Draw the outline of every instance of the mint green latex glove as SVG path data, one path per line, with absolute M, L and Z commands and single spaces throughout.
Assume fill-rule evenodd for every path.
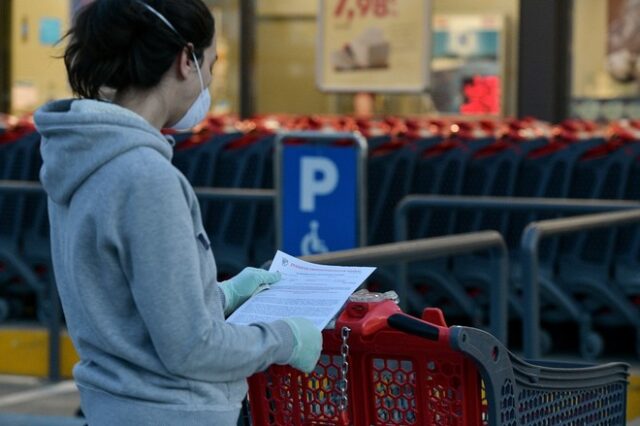
M 221 283 L 220 286 L 224 293 L 225 301 L 224 314 L 228 315 L 234 311 L 254 294 L 261 290 L 263 286 L 274 283 L 280 280 L 281 276 L 279 272 L 270 272 L 260 268 L 247 267 L 238 274 L 230 279 Z
M 285 363 L 305 373 L 311 373 L 315 368 L 321 355 L 322 343 L 322 332 L 310 321 L 303 318 L 288 318 L 284 320 L 291 328 L 294 336 L 294 349 L 291 358 Z

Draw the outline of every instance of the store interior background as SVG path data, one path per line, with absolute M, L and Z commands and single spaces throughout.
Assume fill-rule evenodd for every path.
M 318 0 L 204 0 L 216 17 L 219 61 L 215 67 L 212 85 L 212 113 L 217 114 L 242 115 L 243 82 L 249 81 L 253 87 L 252 115 L 284 114 L 299 115 L 349 115 L 354 113 L 354 94 L 325 93 L 318 89 L 316 81 L 316 49 L 318 38 Z M 567 60 L 566 98 L 558 98 L 556 93 L 542 91 L 539 96 L 548 99 L 548 104 L 562 104 L 567 112 L 546 115 L 533 112 L 535 118 L 556 122 L 566 117 L 600 120 L 603 129 L 622 118 L 640 119 L 640 60 L 636 77 L 624 83 L 612 77 L 608 64 L 608 46 L 611 28 L 610 8 L 617 3 L 633 4 L 640 12 L 640 0 L 431 0 L 433 19 L 444 16 L 498 16 L 503 26 L 499 46 L 499 75 L 501 83 L 501 113 L 491 117 L 498 123 L 503 118 L 532 114 L 522 110 L 521 90 L 524 85 L 532 86 L 532 78 L 524 78 L 521 70 L 523 46 L 535 55 L 539 63 L 557 60 L 557 51 L 548 51 L 560 44 L 553 37 L 563 25 L 549 23 L 549 31 L 553 38 L 538 46 L 535 42 L 537 34 L 522 40 L 520 24 L 524 22 L 523 7 L 534 4 L 569 4 L 567 44 L 560 47 Z M 75 10 L 88 0 L 0 0 L 0 112 L 26 117 L 47 101 L 71 96 L 61 55 L 65 44 L 56 42 L 69 27 Z M 374 113 L 378 115 L 419 116 L 433 117 L 459 115 L 437 110 L 433 98 L 439 87 L 433 87 L 433 92 L 412 95 L 376 94 L 373 100 Z M 241 49 L 242 1 L 252 1 L 255 7 L 253 67 L 243 70 Z M 75 359 L 70 341 L 62 345 L 62 371 L 69 371 Z M 640 417 L 640 404 L 630 404 L 629 418 Z M 637 401 L 640 382 L 637 375 L 632 380 Z M 22 368 L 33 367 L 19 358 L 14 362 Z M 443 65 L 434 60 L 433 75 L 437 74 Z M 634 26 L 640 36 L 640 17 Z M 553 75 L 553 66 L 541 67 Z M 534 77 L 540 75 L 537 68 L 532 72 Z M 41 348 L 45 347 L 43 331 Z M 46 368 L 43 361 L 38 367 Z
M 323 93 L 317 89 L 315 78 L 315 57 L 318 25 L 316 0 L 256 0 L 255 49 L 254 66 L 250 76 L 254 85 L 254 113 L 259 114 L 283 113 L 298 114 L 348 114 L 353 112 L 353 97 L 349 94 Z M 52 45 L 51 35 L 68 29 L 73 9 L 83 2 L 78 0 L 39 0 L 36 8 L 32 0 L 0 0 L 0 11 L 9 11 L 10 37 L 1 37 L 6 42 L 1 47 L 4 59 L 0 72 L 0 81 L 5 89 L 2 94 L 2 111 L 19 115 L 31 112 L 47 100 L 70 96 L 62 61 L 56 58 L 62 52 L 63 44 Z M 611 77 L 607 69 L 608 0 L 580 0 L 573 2 L 571 43 L 569 49 L 571 57 L 571 97 L 604 99 L 636 96 L 638 92 L 638 82 L 620 83 Z M 505 23 L 501 41 L 502 116 L 512 116 L 517 114 L 520 1 L 516 0 L 435 0 L 433 4 L 433 16 L 450 15 L 499 15 Z M 236 0 L 206 0 L 218 21 L 218 43 L 221 60 L 216 66 L 213 84 L 214 112 L 238 114 L 240 107 L 240 2 Z M 374 105 L 375 113 L 400 115 L 437 114 L 430 95 L 426 93 L 415 95 L 376 95 Z M 49 28 L 49 40 L 43 40 L 42 19 L 58 18 L 61 28 Z

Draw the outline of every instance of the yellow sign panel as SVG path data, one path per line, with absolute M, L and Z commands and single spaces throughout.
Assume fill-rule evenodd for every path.
M 431 39 L 431 0 L 320 0 L 317 76 L 318 85 L 321 90 L 343 92 L 424 92 L 429 86 Z
M 70 21 L 70 0 L 64 0 L 13 0 L 11 10 L 11 91 L 11 113 L 16 114 L 30 113 L 47 101 L 70 96 L 70 93 L 64 61 L 58 57 L 64 53 L 64 44 L 54 45 L 68 28 Z

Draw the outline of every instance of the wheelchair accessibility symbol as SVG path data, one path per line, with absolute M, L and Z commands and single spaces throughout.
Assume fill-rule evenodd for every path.
M 319 224 L 317 220 L 313 220 L 309 222 L 310 232 L 305 235 L 302 240 L 300 250 L 303 255 L 309 255 L 314 254 L 325 253 L 329 251 L 324 241 L 320 239 L 318 231 L 319 229 Z

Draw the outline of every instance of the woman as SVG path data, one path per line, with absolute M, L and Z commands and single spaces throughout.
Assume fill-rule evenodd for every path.
M 275 282 L 280 276 L 249 267 L 227 282 L 216 283 L 216 267 L 192 187 L 171 163 L 172 145 L 160 132 L 161 127 L 190 128 L 203 119 L 210 106 L 208 89 L 217 55 L 213 18 L 201 0 L 98 0 L 82 9 L 68 35 L 68 45 L 64 57 L 71 87 L 78 98 L 52 102 L 36 112 L 35 120 L 42 137 L 42 182 L 48 196 L 54 270 L 69 330 L 81 360 L 73 369 L 88 425 L 235 425 L 247 387 L 245 378 L 274 364 L 287 364 L 306 372 L 313 370 L 321 349 L 321 332 L 303 318 L 244 326 L 226 324 L 223 318 L 250 297 L 262 282 Z M 101 98 L 107 91 L 113 94 L 109 102 Z

